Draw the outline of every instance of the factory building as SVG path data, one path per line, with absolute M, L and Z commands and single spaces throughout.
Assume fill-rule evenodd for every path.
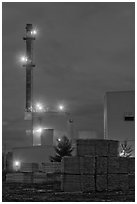
M 37 163 L 41 164 L 43 162 L 50 162 L 49 157 L 54 155 L 54 151 L 53 146 L 46 145 L 42 145 L 40 146 L 35 146 L 19 147 L 13 148 L 13 161 L 18 161 L 22 164 L 23 163 Z
M 21 57 L 21 62 L 23 63 L 23 67 L 25 67 L 26 73 L 26 90 L 25 113 L 25 126 L 26 128 L 24 133 L 27 137 L 28 145 L 20 147 L 13 148 L 13 160 L 17 167 L 21 163 L 30 163 L 35 162 L 33 163 L 50 162 L 50 156 L 53 156 L 54 152 L 54 145 L 56 144 L 56 140 L 64 135 L 70 138 L 74 143 L 73 130 L 73 121 L 71 117 L 70 118 L 70 113 L 65 112 L 64 107 L 61 103 L 58 110 L 49 110 L 40 104 L 34 104 L 33 97 L 33 68 L 36 66 L 33 62 L 33 44 L 35 39 L 36 31 L 31 24 L 26 24 L 26 34 L 23 39 L 26 44 L 26 56 Z
M 56 144 L 56 140 L 60 138 L 65 135 L 66 136 L 73 141 L 75 138 L 74 134 L 73 133 L 73 121 L 69 115 L 65 112 L 49 111 L 45 112 L 34 112 L 33 115 L 33 146 L 39 145 L 42 144 L 54 145 Z M 47 137 L 47 133 L 48 135 L 53 134 L 52 137 L 48 136 Z M 48 129 L 48 133 L 47 131 Z M 51 131 L 52 130 L 54 131 Z
M 105 94 L 104 103 L 104 138 L 107 139 L 117 140 L 121 142 L 122 143 L 125 141 L 127 141 L 128 145 L 131 145 L 133 150 L 133 154 L 134 154 L 135 146 L 135 92 L 133 91 L 121 91 L 119 92 L 108 92 Z
M 30 141 L 32 141 L 32 143 L 24 147 L 19 147 L 13 148 L 13 161 L 20 161 L 20 163 L 33 163 L 31 162 L 38 163 L 45 163 L 50 161 L 50 156 L 53 156 L 55 153 L 54 146 L 56 145 L 57 139 L 61 139 L 64 135 L 68 137 L 68 138 L 72 140 L 72 143 L 74 143 L 74 139 L 72 133 L 73 135 L 73 122 L 63 113 L 57 113 L 43 112 L 41 113 L 33 113 L 33 123 L 32 122 L 28 121 L 30 125 L 30 129 L 27 130 L 28 137 L 31 137 Z M 33 125 L 33 135 L 31 129 L 32 123 Z
M 60 138 L 65 135 L 72 140 L 73 147 L 75 147 L 75 140 L 77 137 L 76 131 L 73 120 L 70 113 L 65 112 L 64 108 L 61 104 L 59 107 L 59 110 L 48 110 L 43 107 L 39 104 L 35 105 L 33 99 L 33 67 L 36 67 L 33 63 L 32 49 L 35 38 L 34 34 L 37 33 L 33 31 L 32 24 L 26 24 L 26 36 L 23 38 L 26 42 L 26 57 L 23 57 L 22 60 L 24 64 L 23 65 L 26 69 L 26 97 L 25 112 L 26 134 L 29 139 L 29 144 L 24 147 L 19 147 L 13 148 L 13 159 L 17 167 L 21 163 L 45 163 L 50 161 L 50 156 L 54 156 L 54 145 L 56 145 L 56 140 Z M 134 95 L 134 91 L 126 91 L 124 92 L 110 92 L 106 93 L 105 97 L 104 110 L 104 139 L 118 140 L 121 142 L 127 140 L 130 145 L 131 143 L 134 149 L 135 126 L 134 119 L 135 112 Z M 95 131 L 80 131 L 78 137 L 80 138 L 89 139 L 93 138 L 94 139 L 98 137 Z M 76 149 L 73 154 L 75 156 Z

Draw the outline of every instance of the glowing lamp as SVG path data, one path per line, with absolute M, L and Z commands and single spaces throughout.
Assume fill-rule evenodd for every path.
M 37 31 L 36 30 L 32 30 L 31 33 L 31 35 L 36 35 L 37 33 Z
M 14 161 L 13 165 L 15 170 L 18 171 L 20 169 L 21 163 L 20 161 Z
M 23 56 L 20 58 L 21 62 L 27 62 L 28 60 L 26 56 Z
M 62 111 L 64 110 L 64 106 L 63 105 L 59 105 L 59 110 Z
M 36 131 L 36 132 L 41 133 L 42 132 L 42 128 L 38 128 Z
M 43 111 L 43 107 L 42 104 L 38 103 L 36 105 L 36 111 Z
M 20 162 L 19 161 L 15 161 L 15 166 L 19 166 L 20 164 Z
M 40 128 L 38 128 L 33 131 L 34 133 L 39 135 L 40 134 L 41 134 L 43 130 L 40 126 Z

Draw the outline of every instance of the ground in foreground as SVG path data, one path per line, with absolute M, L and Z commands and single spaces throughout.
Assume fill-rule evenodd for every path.
M 68 193 L 62 192 L 52 189 L 52 186 L 44 184 L 43 185 L 39 184 L 32 185 L 28 184 L 15 184 L 3 183 L 3 188 L 2 190 L 3 202 L 53 202 L 80 202 L 134 202 L 135 200 L 135 195 L 134 191 L 122 192 L 98 192 L 80 193 L 82 192 Z

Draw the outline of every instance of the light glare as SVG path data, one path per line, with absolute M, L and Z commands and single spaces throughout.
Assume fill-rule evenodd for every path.
M 36 111 L 42 111 L 43 109 L 43 108 L 42 104 L 38 103 L 36 105 Z
M 64 106 L 63 105 L 59 105 L 59 110 L 62 110 L 60 111 L 64 110 Z
M 42 133 L 43 128 L 42 130 L 42 128 L 38 128 L 33 131 L 36 133 Z
M 31 33 L 32 35 L 36 35 L 37 33 L 37 31 L 36 30 L 32 30 Z
M 26 56 L 23 56 L 20 58 L 21 62 L 27 62 L 28 60 Z
M 15 167 L 19 167 L 20 166 L 20 162 L 19 161 L 15 161 L 14 163 Z

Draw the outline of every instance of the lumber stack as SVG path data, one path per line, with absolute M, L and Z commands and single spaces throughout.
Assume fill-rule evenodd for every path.
M 84 156 L 88 155 L 93 156 L 118 156 L 119 152 L 119 142 L 117 141 L 112 140 L 96 139 L 80 139 L 78 140 L 77 141 L 77 155 L 80 156 Z
M 60 173 L 61 171 L 61 166 L 60 162 L 48 162 L 46 163 L 42 163 L 41 167 L 41 171 L 47 173 Z
M 84 191 L 88 191 L 95 190 L 95 182 L 94 178 L 95 168 L 95 158 L 90 156 L 82 157 L 75 156 L 73 157 L 64 157 L 61 163 L 62 180 L 61 183 L 62 183 L 61 188 L 64 191 Z
M 23 172 L 35 172 L 39 171 L 39 164 L 37 163 L 21 163 L 20 171 Z
M 118 141 L 108 140 L 85 140 L 79 139 L 81 140 L 77 140 L 77 156 L 69 157 L 65 157 L 62 159 L 61 166 L 62 177 L 61 182 L 61 189 L 64 191 L 104 191 L 108 190 L 109 191 L 113 191 L 117 190 L 126 191 L 129 189 L 134 190 L 135 186 L 135 158 L 129 158 L 119 157 L 119 145 Z
M 33 173 L 33 183 L 46 183 L 47 181 L 47 175 L 44 173 L 40 172 L 37 172 Z
M 33 181 L 33 177 L 32 173 L 24 173 L 18 172 L 20 173 L 8 173 L 6 176 L 6 182 L 10 183 L 14 182 L 12 183 L 32 183 Z

